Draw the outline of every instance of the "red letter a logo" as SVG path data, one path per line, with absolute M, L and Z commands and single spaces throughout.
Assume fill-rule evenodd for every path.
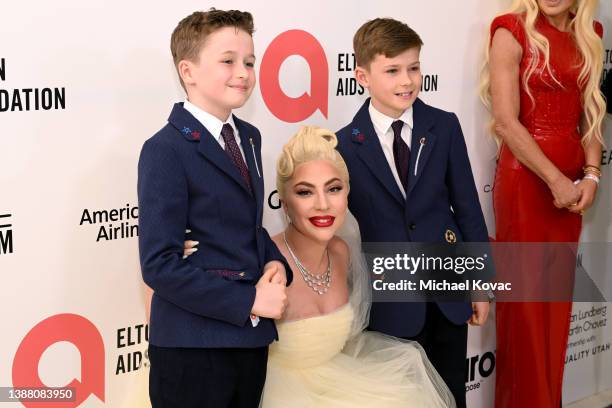
M 289 30 L 277 36 L 268 47 L 263 57 L 260 70 L 260 88 L 264 102 L 272 114 L 281 120 L 287 122 L 298 122 L 308 118 L 318 109 L 322 112 L 323 116 L 327 118 L 328 112 L 328 66 L 324 51 L 317 39 L 308 32 L 301 30 Z M 308 62 L 311 72 L 311 87 L 310 96 L 307 92 L 297 98 L 291 98 L 282 91 L 279 81 L 279 74 L 281 65 L 291 55 L 300 55 Z
M 22 387 L 47 387 L 41 380 L 38 373 L 38 367 L 42 355 L 48 347 L 58 342 L 65 341 L 74 344 L 81 354 L 81 381 L 74 379 L 65 386 L 73 388 L 76 395 L 76 400 L 72 402 L 57 402 L 47 405 L 59 408 L 77 408 L 92 393 L 104 402 L 104 387 L 105 355 L 103 341 L 95 325 L 85 318 L 75 314 L 59 314 L 43 320 L 30 330 L 19 346 L 14 358 L 12 371 L 13 387 L 17 388 Z M 23 401 L 22 404 L 27 407 L 40 407 L 45 405 L 40 402 L 29 402 Z

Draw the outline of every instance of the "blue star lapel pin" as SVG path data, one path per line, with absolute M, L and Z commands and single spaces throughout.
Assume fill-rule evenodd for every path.
M 352 130 L 352 134 L 353 140 L 359 142 L 359 143 L 363 143 L 365 139 L 365 135 L 358 129 L 357 128 L 353 128 Z

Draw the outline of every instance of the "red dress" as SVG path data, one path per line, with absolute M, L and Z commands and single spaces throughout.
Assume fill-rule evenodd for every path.
M 497 338 L 495 407 L 544 407 L 559 408 L 561 400 L 563 373 L 572 302 L 500 303 L 496 305 Z M 534 138 L 545 155 L 572 181 L 581 178 L 585 158 L 578 127 L 582 112 L 581 89 L 577 81 L 580 70 L 580 55 L 571 33 L 561 32 L 550 24 L 541 14 L 536 23 L 536 30 L 548 39 L 550 46 L 550 68 L 562 87 L 555 83 L 547 71 L 536 70 L 529 80 L 533 103 L 521 83 L 519 120 Z M 542 180 L 517 160 L 507 146 L 502 146 L 497 167 L 494 191 L 494 208 L 496 223 L 496 240 L 502 242 L 578 242 L 581 230 L 582 216 L 554 207 L 552 193 Z M 499 27 L 509 30 L 522 47 L 523 54 L 520 66 L 521 79 L 533 55 L 530 53 L 521 15 L 507 14 L 496 18 L 491 24 L 491 38 Z M 601 37 L 604 31 L 599 23 L 595 23 L 595 30 Z

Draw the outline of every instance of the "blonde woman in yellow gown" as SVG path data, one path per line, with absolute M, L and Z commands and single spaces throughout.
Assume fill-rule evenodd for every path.
M 358 227 L 352 217 L 346 224 L 349 178 L 345 163 L 335 148 L 337 141 L 333 131 L 305 126 L 285 144 L 277 165 L 277 187 L 288 224 L 284 232 L 272 237 L 294 271 L 294 279 L 287 291 L 289 302 L 282 320 L 277 322 L 279 341 L 272 344 L 269 350 L 267 376 L 261 404 L 262 408 L 402 408 L 455 407 L 453 397 L 418 344 L 373 332 L 364 331 L 368 319 L 371 297 L 369 278 L 360 250 Z

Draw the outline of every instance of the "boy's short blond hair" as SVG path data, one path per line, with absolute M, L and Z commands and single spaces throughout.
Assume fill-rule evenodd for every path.
M 217 30 L 224 27 L 233 27 L 244 31 L 252 36 L 254 29 L 252 13 L 235 10 L 219 10 L 212 8 L 208 11 L 197 11 L 186 17 L 180 21 L 174 30 L 171 37 L 171 52 L 175 66 L 178 73 L 178 65 L 181 60 L 197 61 L 198 55 L 208 36 Z M 179 78 L 184 89 L 184 85 L 179 73 Z
M 355 34 L 353 40 L 353 46 L 357 65 L 368 70 L 371 63 L 379 53 L 388 58 L 392 58 L 409 49 L 414 48 L 421 48 L 423 43 L 419 35 L 405 23 L 389 18 L 377 18 L 367 22 L 360 27 Z

